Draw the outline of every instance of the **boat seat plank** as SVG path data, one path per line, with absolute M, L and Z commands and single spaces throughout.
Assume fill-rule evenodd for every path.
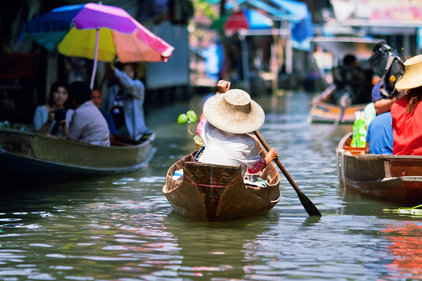
M 235 166 L 210 165 L 210 164 L 194 162 L 185 162 L 183 167 L 184 171 L 184 174 L 198 184 L 218 186 L 225 186 L 229 184 L 237 177 L 239 177 L 240 172 L 240 168 Z
M 350 152 L 350 154 L 355 156 L 356 155 L 360 155 L 365 154 L 365 147 L 357 147 L 345 146 L 344 149 L 346 152 Z

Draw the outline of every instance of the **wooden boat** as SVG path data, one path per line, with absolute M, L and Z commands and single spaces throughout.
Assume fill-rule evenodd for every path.
M 350 105 L 346 107 L 342 108 L 340 105 L 326 102 L 331 94 L 335 91 L 335 86 L 331 86 L 320 96 L 312 102 L 312 104 L 309 115 L 312 123 L 326 123 L 349 124 L 353 124 L 356 118 L 355 111 L 363 111 L 366 105 L 367 104 L 362 104 Z M 328 94 L 325 92 L 331 92 Z
M 358 104 L 342 105 L 330 101 L 330 97 L 335 94 L 336 88 L 334 84 L 329 83 L 329 86 L 312 100 L 309 116 L 310 122 L 317 123 L 353 124 L 355 117 L 355 112 L 363 110 L 366 105 L 366 101 Z M 381 40 L 356 37 L 316 37 L 311 39 L 311 43 L 318 48 L 326 51 L 332 54 L 335 61 L 340 61 L 348 54 L 354 54 L 358 60 L 364 62 L 372 55 L 372 48 Z M 367 101 L 370 102 L 371 93 L 369 86 L 367 97 L 368 97 Z
M 35 133 L 4 129 L 0 129 L 0 174 L 11 182 L 17 181 L 48 182 L 65 181 L 87 177 L 109 175 L 115 173 L 123 173 L 135 171 L 151 159 L 154 149 L 152 145 L 155 135 L 153 134 L 146 140 L 141 142 L 117 136 L 112 142 L 110 147 L 97 146 L 55 137 Z
M 339 106 L 332 104 L 321 102 L 311 107 L 310 114 L 312 123 L 328 123 L 349 124 L 353 124 L 356 118 L 355 111 L 363 111 L 366 105 L 354 105 L 346 107 L 344 110 Z M 344 113 L 341 112 L 344 111 Z
M 274 165 L 270 164 L 260 175 L 261 178 L 268 181 L 269 185 L 265 187 L 259 187 L 246 184 L 244 182 L 240 167 L 209 164 L 196 162 L 193 153 L 176 162 L 170 167 L 167 173 L 166 183 L 163 188 L 163 192 L 177 214 L 197 220 L 212 221 L 222 221 L 262 215 L 266 213 L 278 203 L 280 198 L 279 175 Z M 183 175 L 178 178 L 174 176 L 175 172 L 183 168 Z
M 422 156 L 383 155 L 369 154 L 365 154 L 364 148 L 350 147 L 352 133 L 349 133 L 340 140 L 336 151 L 337 159 L 337 170 L 339 179 L 342 186 L 348 190 L 355 191 L 363 195 L 377 199 L 395 202 L 418 204 L 422 203 Z

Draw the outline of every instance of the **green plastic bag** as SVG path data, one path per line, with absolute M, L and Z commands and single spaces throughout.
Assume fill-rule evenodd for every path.
M 358 111 L 355 113 L 356 117 L 355 121 L 353 125 L 353 135 L 351 145 L 353 147 L 365 147 L 366 143 L 366 135 L 367 131 L 364 118 L 364 115 L 362 111 Z

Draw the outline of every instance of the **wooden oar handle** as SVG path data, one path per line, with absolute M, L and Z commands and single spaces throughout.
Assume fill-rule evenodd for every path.
M 321 216 L 321 214 L 314 204 L 312 202 L 300 189 L 291 177 L 290 175 L 281 163 L 278 157 L 275 161 L 277 165 L 296 192 L 302 204 L 307 212 L 310 216 Z M 257 138 L 267 151 L 271 150 L 269 146 L 259 132 L 256 130 L 254 132 Z
M 300 189 L 291 177 L 278 158 L 274 160 L 287 179 L 294 187 L 296 189 L 300 191 Z M 270 149 L 269 145 L 267 143 L 262 136 L 258 131 L 256 131 L 254 132 L 257 137 L 266 150 L 269 151 Z

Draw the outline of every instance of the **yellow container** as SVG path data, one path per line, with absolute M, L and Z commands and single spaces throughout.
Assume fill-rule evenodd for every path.
M 198 137 L 199 138 L 194 138 L 195 144 L 196 142 L 197 148 L 195 148 L 199 151 L 202 146 L 202 139 Z

